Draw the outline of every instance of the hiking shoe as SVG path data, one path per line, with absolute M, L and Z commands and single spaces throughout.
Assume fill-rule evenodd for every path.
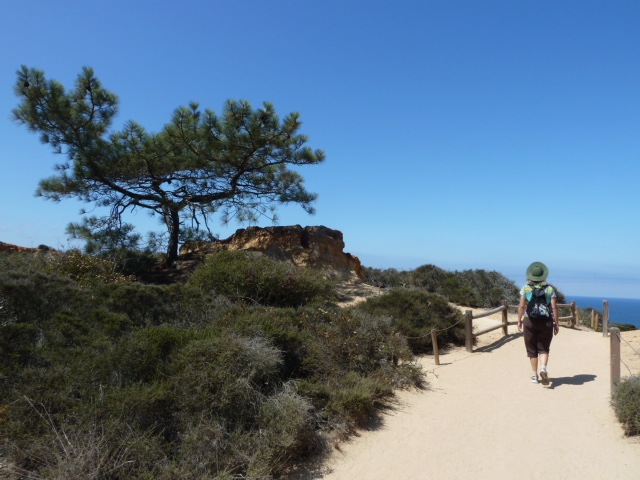
M 546 368 L 543 367 L 540 371 L 541 382 L 543 385 L 547 385 L 549 384 L 549 380 L 548 373 L 547 374 Z
M 533 373 L 531 376 L 531 383 L 538 384 L 538 378 L 537 374 Z

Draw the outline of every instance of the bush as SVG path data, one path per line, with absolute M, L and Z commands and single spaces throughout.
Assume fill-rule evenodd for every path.
M 356 308 L 372 314 L 388 316 L 392 318 L 392 326 L 405 336 L 409 345 L 414 353 L 431 353 L 433 349 L 431 334 L 431 330 L 437 330 L 440 344 L 443 348 L 452 343 L 458 345 L 464 344 L 464 316 L 458 309 L 451 307 L 445 298 L 438 294 L 428 293 L 423 291 L 397 288 L 381 296 L 372 298 L 360 304 Z
M 152 382 L 166 377 L 168 373 L 169 363 L 175 353 L 185 346 L 194 338 L 195 332 L 191 332 L 168 325 L 142 328 L 121 339 L 112 354 L 113 358 L 109 360 L 109 370 L 120 379 L 120 384 L 128 384 L 140 382 Z
M 392 268 L 383 270 L 369 267 L 365 267 L 364 272 L 364 282 L 370 285 L 382 288 L 405 287 L 411 284 L 411 272 L 398 270 Z
M 202 338 L 192 341 L 179 351 L 172 361 L 170 368 L 171 381 L 180 393 L 179 406 L 185 422 L 191 416 L 205 411 L 217 418 L 222 418 L 230 430 L 249 426 L 257 413 L 262 396 L 271 393 L 276 389 L 282 365 L 281 353 L 268 340 L 260 337 L 220 336 L 215 332 L 208 331 Z
M 153 285 L 134 282 L 99 285 L 93 290 L 97 302 L 112 312 L 126 315 L 130 328 L 157 325 L 164 323 L 175 324 L 182 315 L 186 291 L 179 285 Z
M 313 415 L 313 406 L 309 400 L 299 395 L 294 384 L 286 382 L 280 390 L 269 396 L 261 406 L 258 416 L 258 424 L 265 440 L 261 446 L 261 450 L 257 456 L 265 458 L 267 465 L 275 466 L 275 473 L 284 466 L 291 465 L 292 461 L 314 451 L 320 444 Z
M 115 263 L 105 259 L 83 254 L 78 250 L 71 250 L 67 252 L 49 256 L 49 263 L 47 267 L 47 271 L 56 273 L 67 276 L 82 285 L 90 283 L 117 282 L 131 281 L 132 279 L 120 273 Z
M 442 286 L 448 278 L 450 278 L 454 275 L 434 265 L 428 264 L 429 265 L 424 265 L 417 268 L 411 273 L 411 284 L 415 286 L 423 289 L 431 293 L 442 293 L 443 289 Z
M 221 252 L 208 256 L 206 262 L 192 276 L 188 283 L 206 291 L 211 291 L 239 301 L 248 301 L 256 304 L 280 307 L 298 307 L 319 299 L 335 298 L 334 285 L 317 270 L 298 268 L 288 263 L 275 260 L 254 252 L 239 252 Z
M 37 475 L 28 475 L 19 478 L 50 478 L 75 480 L 90 478 L 103 479 L 150 478 L 143 476 L 155 470 L 157 464 L 163 460 L 162 450 L 152 435 L 133 430 L 121 419 L 115 417 L 105 421 L 100 421 L 95 418 L 81 419 L 70 416 L 61 421 L 56 421 L 42 405 L 27 400 L 32 414 L 44 427 L 39 435 L 32 436 L 14 455 L 14 461 L 20 461 L 29 468 L 22 473 L 38 471 Z
M 640 435 L 640 375 L 636 375 L 622 380 L 616 387 L 614 393 L 612 401 L 615 412 L 624 429 L 626 435 Z
M 2 306 L 0 310 L 0 320 L 2 324 L 17 323 L 29 323 L 38 326 L 59 311 L 64 310 L 73 310 L 82 306 L 84 294 L 80 291 L 77 283 L 67 277 L 52 273 L 46 273 L 41 271 L 33 272 L 18 270 L 0 271 L 0 299 Z
M 503 300 L 513 303 L 518 303 L 519 299 L 518 288 L 514 283 L 496 271 L 474 270 L 467 270 L 460 272 L 449 272 L 433 265 L 424 265 L 414 270 L 411 274 L 411 284 L 430 293 L 437 293 L 447 298 L 450 302 L 466 306 L 487 308 L 499 306 Z
M 259 307 L 246 303 L 233 304 L 203 287 L 209 277 L 225 281 L 223 269 L 197 283 L 161 286 L 119 281 L 91 280 L 88 268 L 82 275 L 59 274 L 49 269 L 50 262 L 39 254 L 31 257 L 0 258 L 0 300 L 0 438 L 8 440 L 1 446 L 25 475 L 56 478 L 106 478 L 167 479 L 261 477 L 283 473 L 288 466 L 321 445 L 320 432 L 332 430 L 346 431 L 374 415 L 376 406 L 392 395 L 394 388 L 420 385 L 424 375 L 412 361 L 412 353 L 390 316 L 353 309 L 344 311 L 325 299 L 332 294 L 331 285 L 316 272 L 302 272 L 280 263 L 262 263 L 260 257 L 241 257 L 226 264 L 236 287 L 250 286 L 271 303 L 292 305 L 287 308 Z M 267 279 L 275 278 L 277 291 L 268 291 Z

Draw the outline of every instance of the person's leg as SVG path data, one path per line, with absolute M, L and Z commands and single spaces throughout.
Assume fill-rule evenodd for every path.
M 538 357 L 530 357 L 530 361 L 532 370 L 533 373 L 537 374 L 538 370 Z
M 540 353 L 538 359 L 539 357 L 540 367 L 542 369 L 546 369 L 548 362 L 549 353 Z
M 538 383 L 538 378 L 537 374 L 538 362 L 537 341 L 533 326 L 529 318 L 525 316 L 524 323 L 524 340 L 528 358 L 529 358 L 532 370 L 531 379 L 532 383 Z
M 549 385 L 549 379 L 547 370 L 547 366 L 549 357 L 550 346 L 553 336 L 553 322 L 549 322 L 540 326 L 540 330 L 538 334 L 539 341 L 538 350 L 539 351 L 540 375 L 541 381 L 543 385 Z
M 536 356 L 529 356 L 530 361 L 532 370 L 530 377 L 532 383 L 537 384 L 538 382 L 537 365 L 538 367 L 538 357 Z

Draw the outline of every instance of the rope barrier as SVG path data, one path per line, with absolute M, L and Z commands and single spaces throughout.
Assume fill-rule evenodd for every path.
M 405 336 L 405 338 L 410 339 L 417 339 L 424 338 L 428 336 L 431 336 L 433 332 L 443 332 L 448 330 L 454 327 L 465 320 L 464 316 L 462 319 L 455 323 L 447 327 L 439 329 L 433 329 L 427 334 L 413 337 Z
M 620 332 L 612 332 L 615 333 L 618 338 L 627 344 L 636 355 L 640 356 L 640 352 L 637 351 L 628 341 L 623 338 Z
M 627 344 L 628 346 L 636 355 L 640 357 L 640 352 L 637 351 L 627 340 L 622 337 L 621 332 L 617 331 L 613 331 L 609 328 L 609 332 L 615 334 L 618 338 L 620 340 Z M 620 358 L 619 360 L 627 369 L 630 375 L 633 375 L 633 372 L 627 363 L 626 363 Z

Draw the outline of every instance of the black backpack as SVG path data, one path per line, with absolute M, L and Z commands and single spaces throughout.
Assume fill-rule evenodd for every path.
M 539 321 L 546 321 L 552 318 L 551 306 L 547 302 L 545 290 L 547 287 L 537 287 L 533 287 L 531 300 L 528 303 L 526 311 L 527 316 L 532 320 Z

